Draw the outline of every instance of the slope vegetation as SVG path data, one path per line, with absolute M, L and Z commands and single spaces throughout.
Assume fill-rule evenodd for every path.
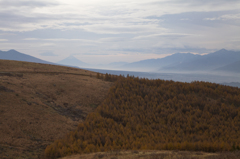
M 240 128 L 240 89 L 211 83 L 199 82 L 185 83 L 169 81 L 141 79 L 131 77 L 125 78 L 119 77 L 119 79 L 111 89 L 107 97 L 101 105 L 92 113 L 90 113 L 84 122 L 78 125 L 78 129 L 67 134 L 63 139 L 57 140 L 46 148 L 45 153 L 46 157 L 53 158 L 79 153 L 79 154 L 101 151 L 124 150 L 180 150 L 203 151 L 209 152 L 224 151 L 239 149 L 240 143 L 240 138 L 239 134 Z
M 95 78 L 96 73 L 80 69 L 51 65 L 22 62 L 4 60 L 0 60 L 0 158 L 42 158 L 45 147 L 55 140 L 63 137 L 68 132 L 76 129 L 78 124 L 83 121 L 84 121 L 89 112 L 92 112 L 105 98 L 112 83 Z

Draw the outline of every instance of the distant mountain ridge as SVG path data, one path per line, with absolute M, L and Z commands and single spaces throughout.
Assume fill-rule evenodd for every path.
M 196 55 L 189 53 L 175 53 L 175 54 L 168 56 L 164 58 L 153 59 L 149 59 L 140 61 L 127 64 L 122 66 L 121 68 L 125 69 L 138 70 L 144 70 L 149 71 L 149 70 L 153 71 L 157 71 L 159 68 L 169 66 L 174 66 L 190 60 L 196 59 L 201 55 Z
M 220 67 L 222 67 L 226 65 L 228 65 L 237 61 L 238 60 L 240 60 L 240 52 L 230 51 L 223 49 L 216 51 L 216 52 L 201 56 L 196 59 L 190 60 L 175 66 L 170 67 L 166 67 L 160 68 L 160 70 L 179 71 L 212 71 Z
M 13 50 L 5 51 L 0 51 L 0 59 L 5 60 L 23 61 L 28 62 L 42 63 L 45 64 L 55 64 L 47 61 L 45 61 L 40 59 L 29 55 L 24 54 L 12 49 Z
M 189 72 L 208 72 L 215 71 L 221 72 L 226 71 L 234 73 L 240 73 L 240 65 L 238 61 L 240 61 L 240 51 L 231 51 L 223 49 L 220 50 L 206 55 L 200 55 L 189 53 L 176 53 L 166 57 L 157 59 L 149 59 L 135 62 L 123 65 L 119 67 L 120 69 L 125 70 L 135 71 L 158 72 L 170 72 L 174 73 Z

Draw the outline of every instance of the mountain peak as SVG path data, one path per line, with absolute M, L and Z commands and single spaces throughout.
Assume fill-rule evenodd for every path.
M 45 61 L 29 55 L 22 53 L 19 52 L 13 49 L 12 49 L 8 51 L 0 51 L 0 59 L 7 60 L 23 61 L 30 62 L 40 63 L 49 64 L 53 64 L 53 63 Z
M 66 58 L 58 62 L 58 64 L 60 64 L 70 66 L 78 66 L 85 67 L 89 65 L 89 64 L 83 62 L 79 60 L 79 59 L 72 55 L 71 55 Z
M 224 52 L 229 51 L 223 48 L 220 50 L 216 52 Z
M 8 51 L 6 52 L 19 52 L 15 50 L 13 50 L 15 49 L 11 49 Z
M 235 57 L 235 54 L 240 54 L 238 52 L 230 50 L 227 50 L 223 48 L 223 49 L 217 51 L 213 53 L 208 54 L 208 56 L 215 56 L 215 54 L 219 55 L 220 56 L 233 56 L 234 55 Z

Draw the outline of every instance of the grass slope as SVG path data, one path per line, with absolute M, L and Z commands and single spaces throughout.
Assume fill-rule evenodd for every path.
M 69 131 L 76 129 L 77 125 L 85 119 L 89 112 L 92 112 L 104 99 L 112 83 L 95 78 L 96 73 L 80 69 L 60 66 L 23 62 L 0 60 L 0 154 L 1 158 L 41 158 L 44 150 L 48 144 L 59 138 L 61 138 Z

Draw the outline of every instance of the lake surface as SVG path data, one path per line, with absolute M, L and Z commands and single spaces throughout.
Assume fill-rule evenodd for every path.
M 131 76 L 139 77 L 140 78 L 157 79 L 170 80 L 183 82 L 202 81 L 216 83 L 218 83 L 233 86 L 238 86 L 240 89 L 240 75 L 224 75 L 204 74 L 195 74 L 191 73 L 187 74 L 179 73 L 168 73 L 148 72 L 142 72 L 124 71 L 112 70 L 92 69 L 87 69 L 96 72 L 103 73 L 107 73 L 117 75 L 121 75 L 119 74 L 126 76 L 129 74 Z

